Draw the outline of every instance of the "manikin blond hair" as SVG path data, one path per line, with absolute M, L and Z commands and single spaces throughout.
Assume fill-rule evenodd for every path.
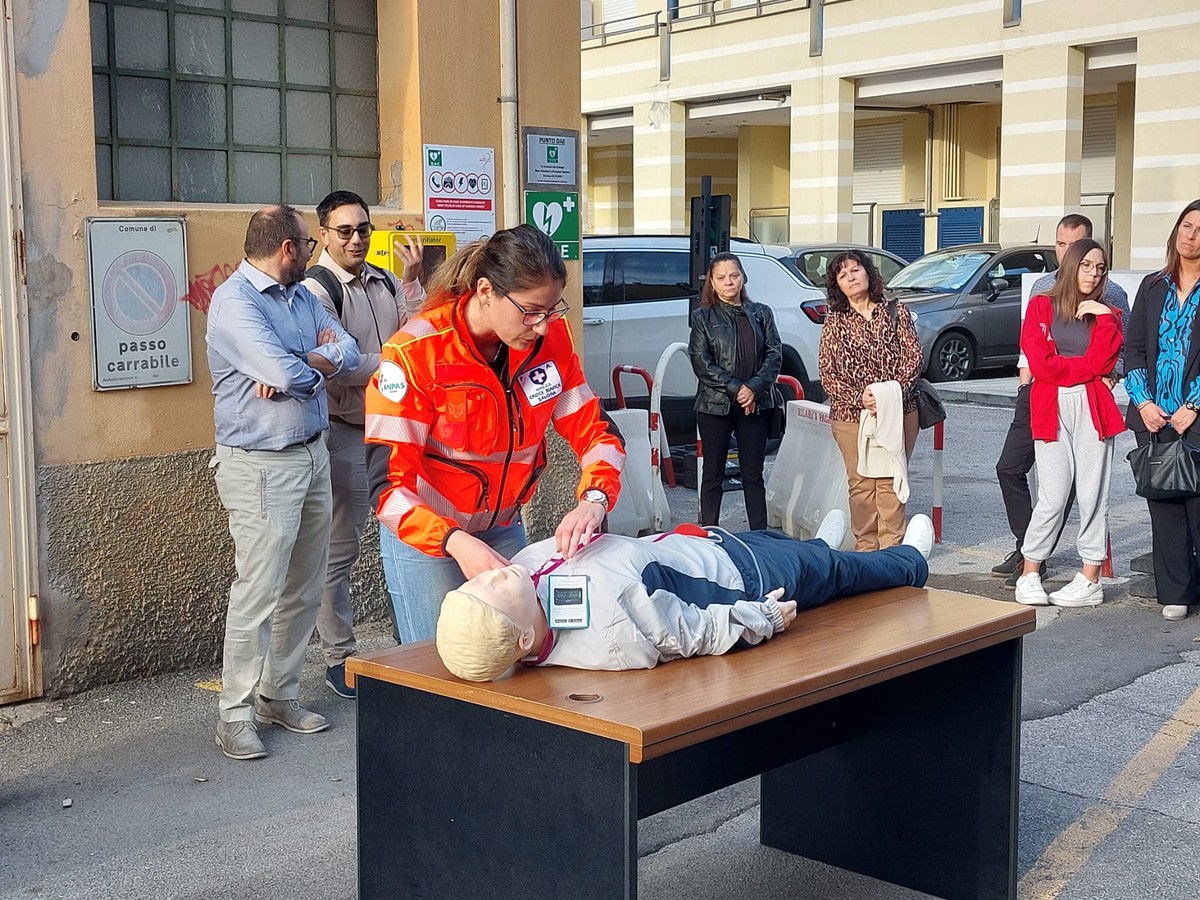
M 446 594 L 441 606 L 436 631 L 436 648 L 446 668 L 454 675 L 465 680 L 479 682 L 494 680 L 530 651 L 532 642 L 508 616 L 471 594 L 460 590 L 452 590 Z

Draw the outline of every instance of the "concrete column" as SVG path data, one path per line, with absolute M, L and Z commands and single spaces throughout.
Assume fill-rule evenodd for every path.
M 1133 81 L 1117 85 L 1117 114 L 1115 158 L 1115 175 L 1112 224 L 1113 268 L 1130 269 L 1132 215 L 1135 103 L 1136 91 Z
M 681 103 L 665 101 L 635 104 L 633 132 L 633 222 L 635 233 L 683 234 L 687 228 L 685 185 L 686 176 L 685 161 L 686 107 Z
M 579 130 L 577 189 L 579 193 L 580 209 L 580 225 L 581 235 L 593 233 L 594 223 L 593 201 L 589 178 L 589 149 L 588 145 L 589 125 L 587 116 L 581 116 Z
M 1057 222 L 1064 214 L 1079 212 L 1081 175 L 1084 53 L 1075 47 L 1047 46 L 1009 52 L 1004 55 L 1001 126 L 1000 237 L 1003 243 L 1025 243 L 1035 240 L 1053 244 Z
M 1193 89 L 1200 72 L 1200 25 L 1139 35 L 1136 83 L 1130 263 L 1134 269 L 1160 269 L 1164 263 L 1166 240 L 1183 206 L 1200 196 L 1200 101 Z
M 854 113 L 855 87 L 853 81 L 830 77 L 817 77 L 793 83 L 791 95 L 790 180 L 790 241 L 850 241 L 852 237 Z
M 739 126 L 738 131 L 737 156 L 737 205 L 734 232 L 740 236 L 751 237 L 750 214 L 751 209 L 773 207 L 789 208 L 790 129 L 779 126 Z M 788 229 L 785 223 L 782 235 L 766 234 L 763 239 L 771 242 L 787 240 Z

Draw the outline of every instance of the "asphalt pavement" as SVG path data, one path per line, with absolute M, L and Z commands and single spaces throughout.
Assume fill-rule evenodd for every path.
M 316 650 L 310 650 L 303 696 L 334 723 L 328 732 L 304 736 L 266 728 L 267 760 L 248 762 L 227 761 L 214 745 L 217 667 L 109 686 L 67 699 L 0 708 L 0 898 L 106 899 L 121 898 L 304 900 L 356 895 L 354 705 L 328 692 Z M 1105 604 L 1092 609 L 1039 611 L 1039 630 L 1025 639 L 1019 858 L 1020 898 L 1192 900 L 1200 894 L 1200 740 L 1200 615 L 1176 623 L 1161 619 L 1156 603 L 1128 596 L 1129 559 L 1150 550 L 1149 524 L 1123 459 L 1134 442 L 1129 434 L 1118 437 L 1110 514 L 1115 577 L 1105 581 Z M 756 778 L 639 823 L 639 896 L 645 900 L 755 897 L 764 900 L 895 900 L 925 896 L 757 845 L 758 787 Z M 942 392 L 950 402 L 944 453 L 944 535 L 931 560 L 931 585 L 1012 600 L 987 570 L 1011 548 L 993 468 L 1009 419 L 1015 378 L 993 382 L 967 382 L 967 403 L 953 387 Z M 926 431 L 913 458 L 911 512 L 930 508 L 934 454 Z M 1073 516 L 1051 566 L 1050 586 L 1070 580 L 1075 564 Z M 695 520 L 695 491 L 668 489 L 674 520 Z M 733 529 L 747 527 L 740 494 L 727 494 L 722 524 Z M 391 644 L 385 627 L 370 623 L 359 628 L 368 650 Z

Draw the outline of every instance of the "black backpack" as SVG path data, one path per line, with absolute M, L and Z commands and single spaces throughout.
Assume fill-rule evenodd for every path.
M 315 265 L 307 270 L 306 277 L 310 277 L 317 281 L 325 290 L 334 304 L 339 320 L 342 316 L 344 300 L 344 285 L 330 269 L 319 265 Z M 386 286 L 392 297 L 396 298 L 396 286 L 390 274 L 385 270 L 368 262 L 364 262 L 364 266 L 382 275 Z

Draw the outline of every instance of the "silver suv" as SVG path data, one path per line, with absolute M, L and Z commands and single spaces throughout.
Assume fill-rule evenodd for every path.
M 583 241 L 583 350 L 585 374 L 592 389 L 604 400 L 613 399 L 612 370 L 617 365 L 638 365 L 653 374 L 663 350 L 673 342 L 689 340 L 689 303 L 696 293 L 690 286 L 689 238 L 682 236 L 630 236 L 586 236 Z M 746 288 L 751 298 L 772 308 L 783 345 L 783 374 L 799 378 L 809 399 L 825 400 L 817 375 L 817 355 L 821 321 L 825 312 L 825 292 L 807 284 L 796 268 L 794 249 L 733 238 L 730 249 L 739 256 L 747 276 Z M 663 387 L 663 415 L 671 422 L 691 421 L 696 382 L 685 356 L 681 354 L 669 366 Z M 645 398 L 644 384 L 629 376 L 622 383 L 627 398 Z

